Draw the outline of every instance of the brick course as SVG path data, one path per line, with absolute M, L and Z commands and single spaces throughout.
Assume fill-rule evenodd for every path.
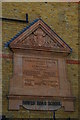
M 11 54 L 0 54 L 0 58 L 13 59 L 13 55 Z M 69 64 L 80 64 L 80 60 L 66 60 L 66 63 Z

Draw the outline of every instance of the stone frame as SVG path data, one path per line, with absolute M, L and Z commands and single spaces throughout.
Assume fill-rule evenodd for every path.
M 65 109 L 65 111 L 74 111 L 74 103 L 75 97 L 72 96 L 71 87 L 69 82 L 67 79 L 66 64 L 65 60 L 66 61 L 67 56 L 71 53 L 71 49 L 64 41 L 60 39 L 60 37 L 56 35 L 57 34 L 48 27 L 40 18 L 38 21 L 33 24 L 30 28 L 25 31 L 12 41 L 9 46 L 12 49 L 13 53 L 13 59 L 14 63 L 13 72 L 13 76 L 11 80 L 10 78 L 10 82 L 9 97 L 8 95 L 9 101 L 9 110 L 19 110 L 20 106 L 20 105 L 24 105 L 22 103 L 23 100 L 32 99 L 36 98 L 35 99 L 37 100 L 38 99 L 44 100 L 44 99 L 60 100 L 62 104 L 62 108 L 63 106 Z M 22 72 L 23 57 L 29 58 L 28 57 L 36 58 L 36 57 L 41 59 L 45 58 L 45 59 L 49 58 L 53 60 L 56 59 L 58 62 L 58 69 L 59 75 L 58 82 L 59 80 L 59 85 L 57 88 L 55 87 L 49 89 L 48 87 L 44 89 L 44 86 L 42 89 L 41 86 L 35 87 L 30 88 L 30 86 L 28 87 L 24 87 L 23 80 L 23 70 Z M 45 93 L 48 91 L 50 91 L 48 95 L 46 94 Z M 38 89 L 40 89 L 41 87 L 41 91 L 39 93 Z M 44 95 L 43 92 L 43 90 L 44 91 Z M 26 89 L 28 88 L 28 90 Z M 52 89 L 52 93 L 51 91 Z

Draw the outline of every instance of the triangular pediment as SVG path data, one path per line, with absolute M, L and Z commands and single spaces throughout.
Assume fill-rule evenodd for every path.
M 28 48 L 34 48 L 32 47 L 41 48 L 39 47 L 44 48 L 51 48 L 51 49 L 55 48 L 53 49 L 62 48 L 64 47 L 60 45 L 62 44 L 58 43 L 55 39 L 50 38 L 50 36 L 45 33 L 47 32 L 45 32 L 40 28 L 37 29 L 28 36 L 20 41 L 16 44 L 14 45 L 18 45 L 14 47 L 18 47 L 25 48 L 23 47 Z
M 45 24 L 42 20 L 39 20 L 30 27 L 28 28 L 30 29 L 27 29 L 21 34 L 10 43 L 10 47 L 16 49 L 14 48 L 29 49 L 38 49 L 43 50 L 43 49 L 58 51 L 65 51 L 69 53 L 70 53 L 71 50 L 69 46 L 62 40 L 60 38 L 54 31 L 52 31 L 50 27 Z

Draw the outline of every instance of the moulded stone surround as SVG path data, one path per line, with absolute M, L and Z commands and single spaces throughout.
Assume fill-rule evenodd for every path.
M 12 110 L 19 110 L 19 106 L 22 105 L 23 105 L 21 101 L 35 98 L 37 100 L 41 99 L 41 100 L 45 99 L 47 100 L 49 99 L 54 100 L 58 100 L 62 103 L 62 107 L 66 108 L 65 109 L 65 111 L 74 111 L 74 97 L 72 96 L 70 83 L 69 82 L 67 79 L 66 66 L 66 59 L 68 55 L 71 51 L 70 52 L 70 47 L 55 34 L 42 20 L 38 20 L 37 22 L 32 25 L 29 29 L 24 32 L 13 41 L 10 43 L 10 47 L 14 53 L 13 61 L 14 59 L 13 76 L 11 80 L 10 78 L 10 82 L 9 99 L 9 109 Z M 46 37 L 47 35 L 47 39 Z

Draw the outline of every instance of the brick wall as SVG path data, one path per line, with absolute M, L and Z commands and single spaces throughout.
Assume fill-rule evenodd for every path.
M 2 78 L 3 76 L 2 82 L 3 104 L 3 115 L 4 115 L 9 118 L 48 118 L 52 118 L 53 117 L 53 113 L 49 112 L 30 111 L 24 109 L 21 106 L 20 111 L 8 111 L 8 100 L 6 96 L 8 95 L 9 89 L 9 81 L 12 75 L 13 71 L 12 66 L 13 68 L 12 53 L 9 49 L 4 47 L 4 44 L 12 38 L 17 33 L 25 27 L 31 22 L 35 19 L 40 17 L 65 41 L 73 50 L 72 54 L 68 56 L 67 65 L 67 77 L 71 84 L 73 96 L 77 97 L 74 105 L 75 107 L 75 112 L 64 112 L 63 108 L 57 111 L 56 114 L 56 118 L 78 118 L 78 102 L 79 104 L 78 97 L 78 64 L 80 63 L 78 60 L 78 45 L 79 47 L 78 38 L 78 4 L 76 3 L 50 3 L 39 2 L 37 3 L 27 3 L 23 2 L 19 3 L 15 2 L 12 3 L 8 2 L 3 2 L 2 5 L 2 17 L 9 18 L 25 20 L 25 14 L 28 13 L 29 21 L 29 23 L 28 24 L 23 22 L 24 23 L 13 21 L 5 21 L 5 19 L 2 23 L 3 28 L 2 29 L 2 40 L 3 50 L 3 54 L 2 59 L 3 57 L 2 64 L 2 68 L 3 66 L 2 73 Z

